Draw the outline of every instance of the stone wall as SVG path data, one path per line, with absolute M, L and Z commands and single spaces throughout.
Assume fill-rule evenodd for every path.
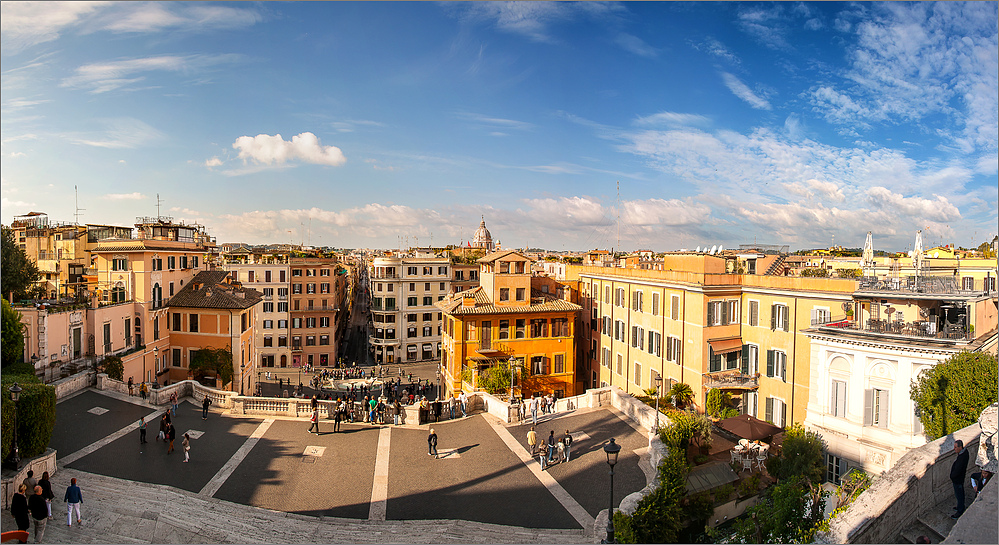
M 0 480 L 0 486 L 2 486 L 2 491 L 5 509 L 9 509 L 10 501 L 20 485 L 26 477 L 29 470 L 33 471 L 35 480 L 40 478 L 44 472 L 49 471 L 50 478 L 55 475 L 57 469 L 56 458 L 56 450 L 49 448 L 43 454 L 27 460 L 20 460 L 24 465 L 17 471 L 4 471 L 2 480 Z M 55 489 L 53 492 L 59 497 Z
M 51 384 L 55 389 L 57 401 L 71 394 L 96 384 L 96 373 L 92 370 L 87 370 L 56 381 Z
M 106 373 L 98 373 L 96 379 L 96 386 L 98 390 L 114 391 L 128 395 L 127 383 L 110 378 Z M 138 393 L 138 384 L 135 384 L 133 387 L 136 394 Z
M 967 476 L 977 470 L 974 461 L 977 455 L 980 437 L 980 426 L 976 423 L 908 452 L 889 470 L 874 480 L 873 484 L 857 498 L 847 509 L 831 520 L 828 531 L 816 534 L 814 543 L 894 543 L 898 541 L 899 532 L 921 513 L 934 507 L 942 499 L 953 496 L 953 488 L 949 477 L 950 469 L 956 455 L 953 449 L 955 439 L 961 439 L 969 451 L 971 461 L 968 466 Z

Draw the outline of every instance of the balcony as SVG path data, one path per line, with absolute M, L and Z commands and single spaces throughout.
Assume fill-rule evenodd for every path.
M 704 375 L 704 386 L 708 388 L 734 389 L 745 390 L 754 390 L 759 388 L 758 374 L 748 375 L 744 374 L 739 370 L 727 370 Z
M 962 289 L 956 277 L 948 276 L 923 276 L 921 277 L 891 278 L 880 279 L 875 277 L 864 277 L 858 280 L 858 292 L 890 293 L 904 296 L 935 295 L 968 296 L 975 296 L 995 290 L 972 290 Z
M 958 341 L 974 341 L 974 335 L 966 325 L 959 323 L 944 322 L 941 326 L 935 321 L 913 321 L 909 322 L 901 321 L 869 319 L 864 323 L 845 318 L 839 318 L 826 321 L 813 322 L 812 326 L 824 332 L 855 332 L 863 334 L 880 335 L 903 338 L 919 338 L 929 340 Z

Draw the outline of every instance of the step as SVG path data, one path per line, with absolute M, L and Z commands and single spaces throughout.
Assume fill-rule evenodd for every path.
M 931 543 L 940 543 L 946 536 L 939 535 L 934 529 L 921 522 L 918 519 L 914 521 L 901 531 L 900 536 L 902 542 L 909 543 L 916 543 L 916 539 L 920 536 L 925 536 L 929 538 Z
M 954 512 L 952 508 L 954 501 L 951 499 L 938 503 L 935 507 L 927 510 L 917 516 L 917 521 L 923 524 L 929 528 L 939 536 L 947 536 L 956 523 L 957 519 L 952 519 L 951 516 Z

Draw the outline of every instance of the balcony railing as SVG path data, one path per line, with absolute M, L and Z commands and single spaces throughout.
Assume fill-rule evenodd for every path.
M 904 321 L 868 319 L 863 323 L 844 318 L 840 318 L 821 323 L 812 323 L 814 327 L 829 331 L 849 331 L 896 336 L 946 340 L 974 340 L 970 329 L 963 324 L 947 323 L 940 325 L 934 321 Z
M 708 388 L 735 389 L 745 389 L 750 390 L 759 388 L 758 374 L 749 375 L 745 374 L 738 370 L 728 370 L 705 375 L 705 380 L 704 385 Z
M 858 291 L 888 292 L 906 294 L 960 295 L 962 296 L 982 294 L 984 290 L 964 289 L 958 284 L 958 278 L 950 276 L 921 276 L 922 277 L 890 278 L 881 279 L 874 277 L 864 277 L 858 280 Z

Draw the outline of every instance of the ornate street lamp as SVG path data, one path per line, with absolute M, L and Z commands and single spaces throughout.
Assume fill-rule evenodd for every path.
M 17 433 L 17 404 L 22 388 L 15 382 L 9 389 L 10 394 L 14 405 L 13 432 L 13 448 L 10 456 L 9 461 L 13 466 L 15 470 L 18 468 L 20 459 L 19 458 L 19 453 Z
M 621 446 L 617 444 L 614 438 L 611 438 L 603 448 L 607 458 L 607 463 L 610 468 L 610 507 L 608 513 L 607 536 L 601 543 L 615 543 L 615 532 L 613 519 L 614 509 L 613 483 L 614 467 L 616 465 Z
M 656 417 L 654 429 L 655 434 L 659 432 L 659 419 L 660 415 L 659 406 L 659 402 L 661 395 L 661 387 L 663 380 L 661 376 L 657 374 L 654 380 L 656 387 Z
M 244 394 L 244 385 L 245 379 L 244 381 L 245 371 L 245 362 L 241 364 L 240 368 L 241 372 L 240 376 L 241 382 L 240 395 L 243 396 Z

